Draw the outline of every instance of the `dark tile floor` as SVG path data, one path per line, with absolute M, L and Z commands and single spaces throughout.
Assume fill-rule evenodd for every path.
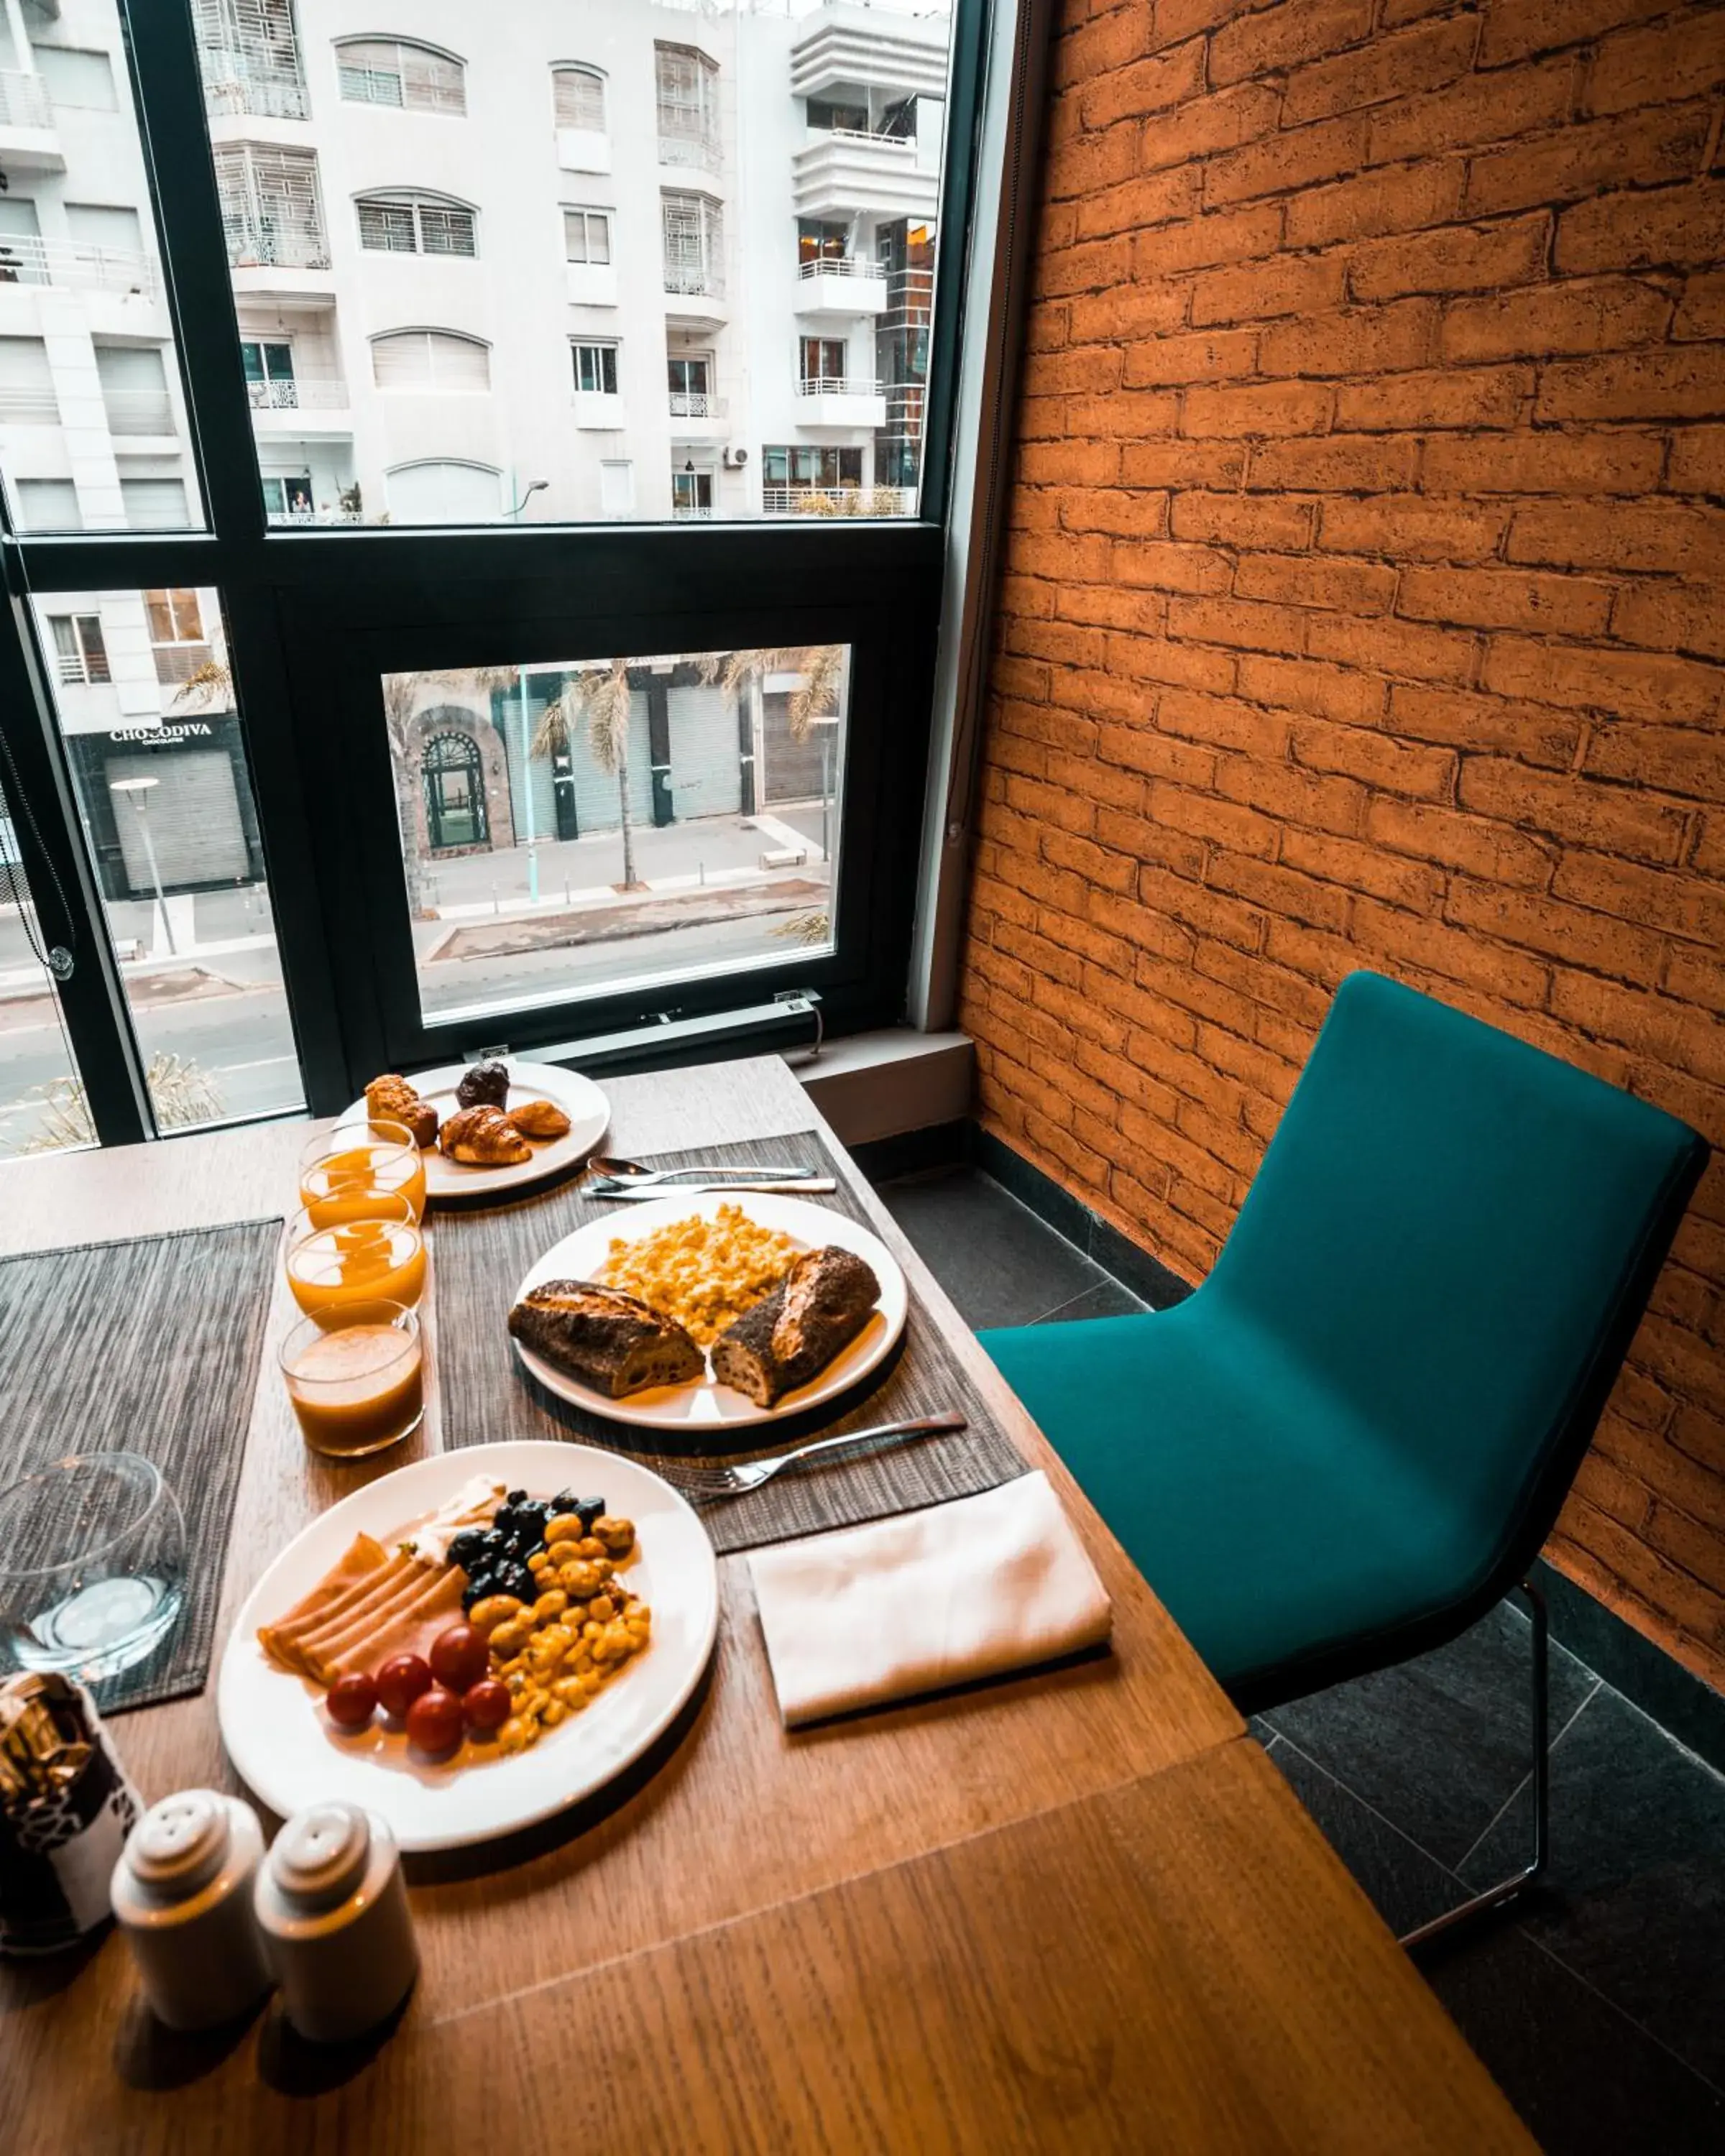
M 1547 1885 L 1518 1912 L 1423 1957 L 1432 1987 L 1550 2156 L 1717 2156 L 1725 2148 L 1725 1780 L 1555 1644 L 1551 1655 L 1552 1856 Z M 1276 1710 L 1253 1729 L 1318 1825 L 1394 1930 L 1404 1932 L 1520 1866 L 1531 1848 L 1527 1618 L 1507 1604 L 1463 1640 L 1408 1666 Z M 981 1173 L 957 1168 L 884 1183 L 881 1195 L 968 1321 L 978 1329 L 1117 1314 L 1147 1306 Z

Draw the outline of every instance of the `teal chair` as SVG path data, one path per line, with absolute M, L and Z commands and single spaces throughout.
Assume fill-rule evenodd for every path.
M 1529 1866 L 1410 1939 L 1510 1899 L 1543 1871 L 1547 1845 L 1544 1609 L 1525 1574 L 1558 1517 L 1707 1155 L 1703 1140 L 1672 1116 L 1434 999 L 1368 972 L 1345 979 L 1216 1265 L 1191 1297 L 1160 1313 L 985 1332 L 982 1343 L 1198 1651 L 1243 1712 L 1266 1708 L 1418 1655 L 1458 1636 L 1521 1583 L 1532 1608 L 1536 1845 Z

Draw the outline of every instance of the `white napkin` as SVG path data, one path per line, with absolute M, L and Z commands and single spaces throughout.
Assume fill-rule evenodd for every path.
M 1108 1597 L 1045 1475 L 1038 1471 L 975 1496 L 752 1553 L 749 1561 L 783 1720 L 787 1727 L 1050 1661 L 1106 1640 L 1111 1620 Z

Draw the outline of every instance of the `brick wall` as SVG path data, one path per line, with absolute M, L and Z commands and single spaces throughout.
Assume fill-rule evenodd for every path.
M 977 1039 L 987 1125 L 1178 1269 L 1200 1276 L 1225 1234 L 1339 978 L 1360 963 L 1392 973 L 1670 1107 L 1725 1147 L 1725 8 L 1635 0 L 1067 0 L 1060 38 L 973 902 L 963 1019 Z M 1725 1170 L 1714 1164 L 1553 1545 L 1556 1562 L 1718 1685 L 1725 1677 Z

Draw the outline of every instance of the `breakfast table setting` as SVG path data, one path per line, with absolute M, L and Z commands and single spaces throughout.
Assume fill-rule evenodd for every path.
M 0 1230 L 0 2054 L 12 2147 L 165 2152 L 560 2145 L 598 2129 L 634 2150 L 1527 2150 L 1533 2145 L 1406 1957 L 1013 1394 L 788 1065 L 769 1056 L 605 1080 L 520 1062 L 381 1080 L 342 1118 L 280 1121 L 8 1165 Z M 67 1551 L 95 1520 L 124 1521 L 126 1559 L 74 1573 Z

